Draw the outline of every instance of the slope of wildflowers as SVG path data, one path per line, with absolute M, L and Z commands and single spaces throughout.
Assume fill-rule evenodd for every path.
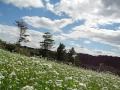
M 55 62 L 44 60 L 46 59 L 40 59 L 33 57 L 27 57 L 16 54 L 12 54 L 9 52 L 2 50 L 0 50 L 0 90 L 120 90 L 120 78 L 116 76 L 110 74 L 100 73 L 95 72 L 82 69 L 66 65 L 61 63 L 59 64 Z

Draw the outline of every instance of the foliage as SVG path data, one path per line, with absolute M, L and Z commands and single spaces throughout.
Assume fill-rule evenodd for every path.
M 54 39 L 53 41 L 52 36 L 49 32 L 45 32 L 47 33 L 44 33 L 43 38 L 44 39 L 41 43 L 40 41 L 40 45 L 43 50 L 43 57 L 47 57 L 48 56 L 47 53 L 48 55 L 48 50 L 51 49 L 54 43 Z
M 45 32 L 47 33 L 44 33 L 43 38 L 44 39 L 41 43 L 40 41 L 40 47 L 41 45 L 42 49 L 48 50 L 51 49 L 54 43 L 54 39 L 53 41 L 52 36 L 49 32 Z
M 65 45 L 61 43 L 60 44 L 57 49 L 57 60 L 61 61 L 65 60 L 66 56 L 66 54 Z
M 75 61 L 76 53 L 73 47 L 69 50 L 68 54 L 69 62 L 72 62 L 74 65 Z

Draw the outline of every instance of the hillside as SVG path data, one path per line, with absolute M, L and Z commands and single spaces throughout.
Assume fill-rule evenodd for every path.
M 109 74 L 101 73 L 99 73 L 78 68 L 59 63 L 48 61 L 44 59 L 39 59 L 34 57 L 30 57 L 22 56 L 18 54 L 11 54 L 10 52 L 4 51 L 0 49 L 0 90 L 120 90 L 120 77 Z
M 81 65 L 79 66 L 83 66 L 82 67 L 94 70 L 98 70 L 101 64 L 102 64 L 101 71 L 106 71 L 104 72 L 108 71 L 120 76 L 120 57 L 106 56 L 98 55 L 100 56 L 94 56 L 86 54 L 83 54 L 82 53 L 78 54 L 78 55 Z

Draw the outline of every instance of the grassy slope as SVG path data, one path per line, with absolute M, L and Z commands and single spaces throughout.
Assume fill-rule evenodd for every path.
M 82 69 L 78 69 L 78 68 L 62 64 L 60 64 L 42 59 L 32 58 L 27 57 L 16 54 L 12 54 L 9 52 L 5 52 L 7 51 L 0 50 L 0 90 L 20 90 L 18 89 L 25 90 L 120 90 L 120 78 L 116 76 L 108 74 L 101 73 L 97 73 L 95 72 Z

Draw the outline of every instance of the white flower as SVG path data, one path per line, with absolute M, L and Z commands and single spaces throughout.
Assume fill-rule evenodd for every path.
M 82 83 L 79 83 L 80 86 L 86 87 L 86 84 Z
M 92 77 L 92 75 L 87 75 L 87 77 Z
M 29 57 L 34 60 L 37 58 L 35 57 Z
M 56 70 L 52 71 L 57 75 L 59 75 L 59 74 Z
M 47 66 L 50 70 L 52 67 L 52 65 L 50 64 L 43 64 L 43 66 Z
M 112 85 L 116 88 L 119 88 L 119 86 L 117 85 Z
M 50 80 L 45 83 L 49 83 L 49 84 L 53 82 L 54 81 Z
M 52 68 L 52 65 L 50 64 L 47 65 L 49 66 L 47 67 Z
M 2 73 L 0 73 L 0 80 L 4 79 L 6 77 L 2 75 Z
M 12 71 L 11 75 L 10 73 L 10 77 L 16 76 L 16 75 L 15 71 Z
M 108 90 L 108 88 L 106 87 L 104 87 L 100 90 Z
M 58 86 L 62 86 L 62 84 L 63 80 L 56 80 L 56 85 Z
M 21 61 L 17 61 L 18 64 L 21 65 L 22 65 L 22 62 Z
M 72 90 L 72 88 L 68 87 L 67 90 Z
M 72 77 L 65 77 L 65 80 L 72 80 Z
M 22 90 L 35 90 L 33 86 L 26 85 L 26 86 L 21 89 Z

